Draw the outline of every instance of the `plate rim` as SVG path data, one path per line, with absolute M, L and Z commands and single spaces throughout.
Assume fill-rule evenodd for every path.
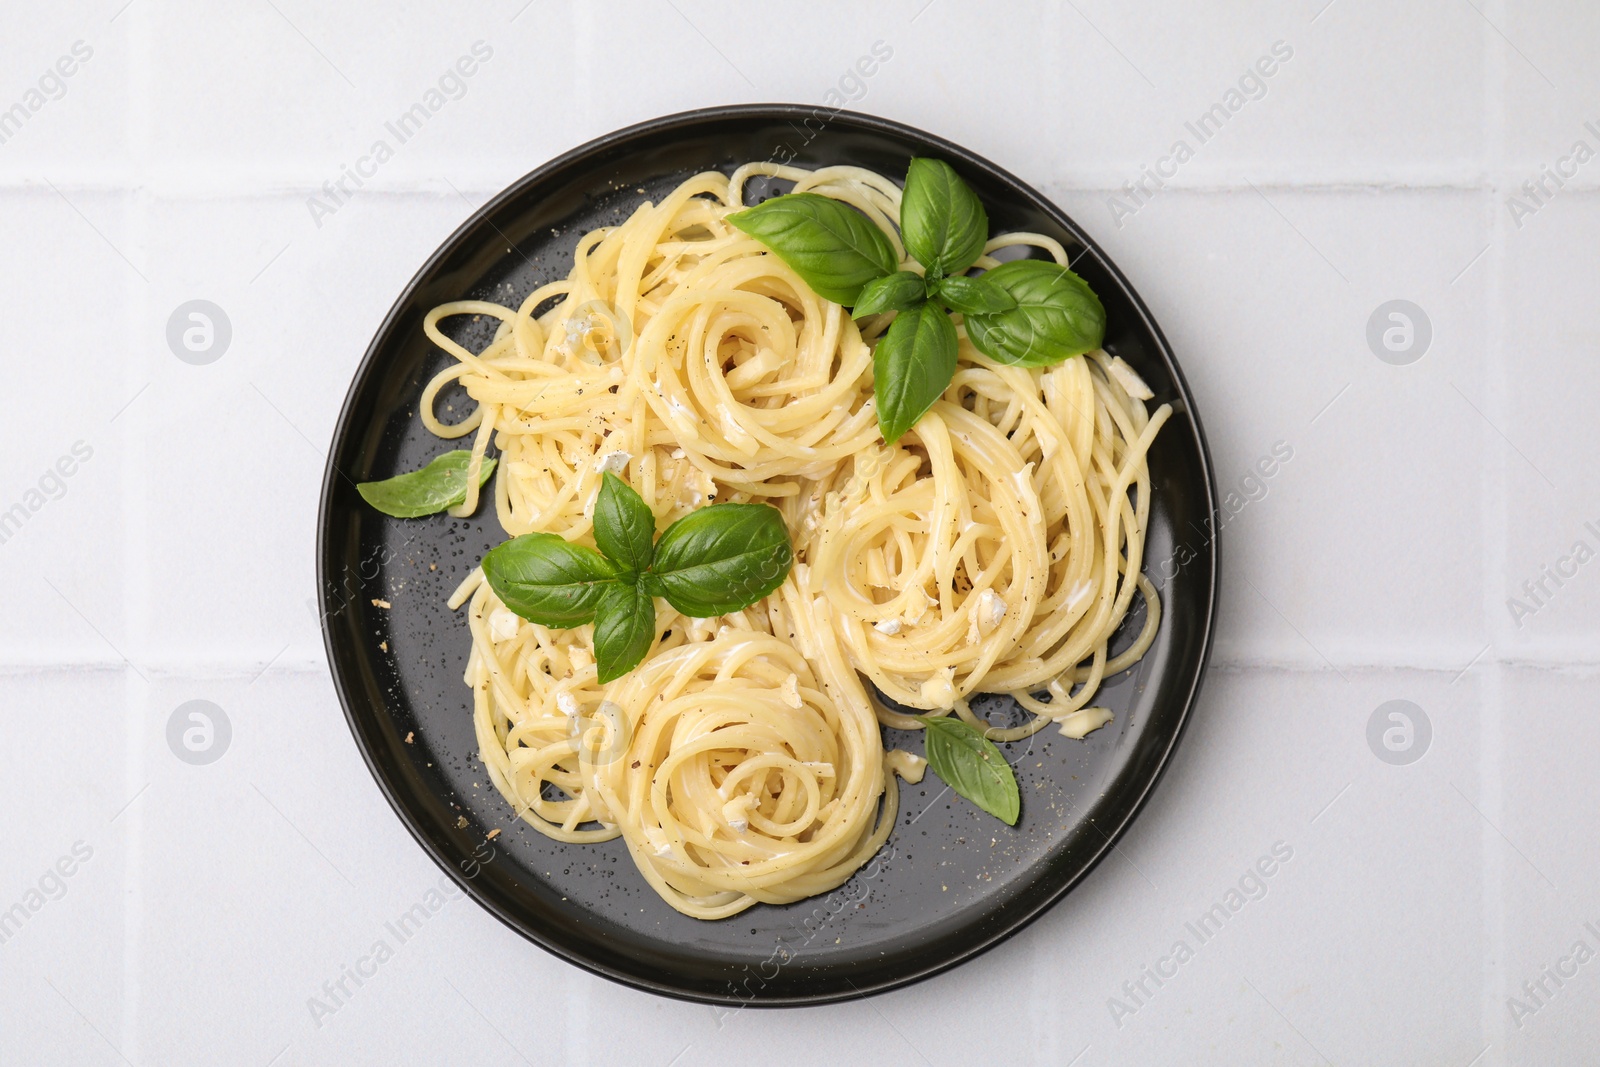
M 1098 824 L 1102 840 L 1087 862 L 1024 912 L 1006 916 L 993 932 L 940 960 L 895 978 L 839 991 L 787 996 L 743 997 L 692 990 L 598 963 L 573 951 L 498 906 L 438 848 L 380 767 L 350 695 L 359 690 L 345 674 L 344 654 L 336 646 L 329 569 L 333 550 L 329 514 L 338 478 L 348 478 L 338 467 L 340 447 L 352 433 L 357 387 L 372 371 L 387 337 L 421 285 L 447 257 L 459 251 L 458 243 L 508 202 L 562 168 L 636 138 L 728 119 L 804 122 L 826 113 L 826 126 L 841 121 L 855 130 L 926 142 L 964 164 L 1031 194 L 1056 223 L 1072 234 L 1121 285 L 1172 376 L 1198 449 L 1206 515 L 1217 515 L 1215 472 L 1208 441 L 1186 377 L 1164 332 L 1120 268 L 1076 221 L 1040 190 L 980 154 L 907 123 L 854 111 L 791 103 L 748 103 L 694 108 L 630 124 L 570 148 L 522 175 L 471 212 L 430 254 L 408 280 L 377 327 L 352 377 L 332 434 L 319 494 L 315 546 L 319 623 L 332 682 L 355 746 L 384 798 L 422 850 L 473 901 L 515 933 L 567 963 L 632 989 L 693 1003 L 760 1008 L 814 1006 L 874 996 L 921 982 L 976 958 L 1027 928 L 1093 872 L 1129 830 L 1166 774 L 1195 709 L 1213 652 L 1220 583 L 1220 557 L 1216 536 L 1205 538 L 1203 552 L 1209 562 L 1209 580 L 1202 588 L 1206 603 L 1198 660 L 1177 718 L 1154 769 L 1112 830 Z

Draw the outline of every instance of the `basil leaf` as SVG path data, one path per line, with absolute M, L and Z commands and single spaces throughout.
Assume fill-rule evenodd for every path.
M 899 271 L 870 282 L 862 289 L 852 311 L 853 318 L 890 311 L 908 310 L 923 303 L 927 296 L 927 287 L 922 277 L 910 271 Z
M 930 768 L 956 792 L 987 812 L 1014 826 L 1019 816 L 1020 800 L 1018 787 L 1013 770 L 997 747 L 980 730 L 953 716 L 919 716 L 925 724 L 925 754 Z
M 411 518 L 435 514 L 462 503 L 466 497 L 472 452 L 465 450 L 456 450 L 438 456 L 421 469 L 395 476 L 385 480 L 359 483 L 356 488 L 365 501 L 379 511 L 394 517 Z M 484 457 L 479 472 L 479 484 L 486 482 L 496 465 L 496 459 Z
M 854 305 L 865 283 L 896 271 L 898 264 L 888 238 L 869 218 L 842 202 L 812 192 L 778 196 L 753 208 L 728 216 L 728 221 L 764 244 L 823 298 L 848 306 Z
M 664 597 L 676 610 L 689 617 L 708 618 L 742 610 L 776 589 L 788 574 L 793 558 L 788 532 L 780 512 L 767 504 L 715 504 L 691 512 L 670 525 L 656 544 L 654 565 L 643 579 L 647 592 Z
M 938 282 L 935 291 L 935 297 L 951 310 L 967 315 L 982 314 L 995 314 L 1013 309 L 1017 306 L 1016 300 L 1004 289 L 984 276 L 972 277 L 956 275 L 943 278 Z
M 628 673 L 644 659 L 656 641 L 654 599 L 637 583 L 616 583 L 606 588 L 601 598 L 595 615 L 594 644 L 599 683 L 606 684 Z
M 558 627 L 571 627 L 590 622 L 606 589 L 616 584 L 617 568 L 593 549 L 571 543 L 552 533 L 531 533 L 508 540 L 486 554 L 481 565 L 491 589 L 511 611 L 535 624 Z
M 901 232 L 907 251 L 934 275 L 956 274 L 968 268 L 980 255 L 988 236 L 988 222 L 985 210 L 974 191 L 944 161 L 928 158 L 914 158 L 910 161 L 901 206 Z
M 1000 363 L 1042 367 L 1102 347 L 1106 320 L 1104 306 L 1082 278 L 1056 263 L 1037 260 L 1021 260 L 1005 263 L 982 276 L 1003 289 L 1018 303 L 1014 309 L 996 314 L 970 314 L 965 320 L 968 337 L 977 349 Z
M 601 552 L 621 567 L 626 574 L 637 575 L 649 567 L 652 557 L 652 544 L 655 534 L 655 518 L 650 508 L 636 491 L 614 474 L 608 471 L 604 473 L 594 512 L 594 537 Z
M 920 419 L 951 383 L 957 360 L 957 339 L 954 326 L 942 309 L 926 304 L 919 308 L 900 313 L 873 351 L 874 385 L 879 426 L 885 441 L 892 444 Z

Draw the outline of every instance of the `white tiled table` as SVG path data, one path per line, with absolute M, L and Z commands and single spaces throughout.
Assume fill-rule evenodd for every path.
M 877 5 L 646 3 L 313 4 L 305 0 L 66 0 L 7 8 L 3 35 L 0 113 L 0 304 L 8 382 L 0 428 L 0 512 L 21 503 L 27 518 L 0 543 L 1 910 L 21 902 L 28 917 L 0 943 L 0 1059 L 9 1064 L 694 1063 L 1515 1064 L 1588 1062 L 1600 1033 L 1600 961 L 1561 963 L 1578 940 L 1600 949 L 1596 695 L 1600 562 L 1588 562 L 1520 620 L 1506 603 L 1600 526 L 1598 159 L 1528 214 L 1506 202 L 1583 139 L 1600 151 L 1600 8 L 1585 3 L 1171 2 L 1163 14 L 1098 0 L 994 11 L 954 0 Z M 451 903 L 333 1015 L 315 1020 L 306 1003 L 438 877 L 389 811 L 355 753 L 332 690 L 312 609 L 314 514 L 325 445 L 357 359 L 404 280 L 473 206 L 553 154 L 621 125 L 687 107 L 746 100 L 819 101 L 878 40 L 893 50 L 853 105 L 952 137 L 1040 185 L 1086 226 L 1131 277 L 1176 346 L 1201 408 L 1224 492 L 1280 441 L 1293 456 L 1226 528 L 1217 655 L 1186 743 L 1121 852 L 1022 936 L 945 976 L 865 1003 L 728 1017 L 596 980 L 525 943 L 468 901 Z M 493 54 L 357 194 L 318 221 L 307 204 L 480 40 Z M 1294 53 L 1160 191 L 1118 221 L 1107 198 L 1158 160 L 1277 41 Z M 1123 992 L 1276 844 L 1292 852 L 1264 889 L 1146 999 Z M 224 708 L 233 738 L 217 763 L 191 767 L 164 739 L 173 709 L 196 698 Z M 192 298 L 224 308 L 233 340 L 215 363 L 188 365 L 166 345 L 167 318 Z M 1367 319 L 1392 298 L 1424 308 L 1433 338 L 1421 360 L 1395 367 L 1368 348 Z M 1368 717 L 1396 698 L 1424 709 L 1433 737 L 1420 761 L 1391 766 L 1368 747 Z M 1530 999 L 1547 966 L 1577 973 Z M 70 79 L 44 76 L 81 41 Z

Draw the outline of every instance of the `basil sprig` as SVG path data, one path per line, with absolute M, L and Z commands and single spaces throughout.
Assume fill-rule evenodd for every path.
M 811 192 L 779 196 L 751 209 L 728 217 L 731 223 L 769 247 L 822 297 L 844 305 L 853 305 L 865 283 L 895 271 L 897 265 L 892 247 L 883 232 L 865 216 L 838 201 Z
M 957 793 L 1009 825 L 1015 825 L 1019 815 L 1020 797 L 1014 772 L 998 748 L 984 733 L 963 720 L 950 716 L 919 716 L 926 727 L 924 734 L 925 753 L 929 767 Z
M 392 517 L 413 518 L 435 514 L 462 503 L 466 497 L 472 452 L 464 450 L 455 450 L 436 457 L 421 469 L 397 475 L 385 480 L 359 483 L 356 488 L 360 495 L 374 508 Z M 496 464 L 496 459 L 484 457 L 479 472 L 479 486 L 488 480 Z
M 729 222 L 766 245 L 822 297 L 852 308 L 852 317 L 899 312 L 874 352 L 874 390 L 880 432 L 890 444 L 915 425 L 950 384 L 957 361 L 957 335 L 944 311 L 962 315 L 969 341 L 981 352 L 1001 364 L 1046 366 L 1101 347 L 1106 311 L 1082 278 L 1051 261 L 1017 260 L 975 276 L 964 274 L 978 259 L 988 238 L 988 218 L 979 197 L 946 162 L 928 158 L 911 159 L 901 202 L 901 235 L 909 255 L 923 268 L 921 274 L 896 262 L 888 239 L 869 218 L 844 203 L 815 193 L 786 194 L 727 217 Z
M 939 397 L 951 381 L 957 361 L 957 340 L 955 328 L 949 317 L 936 307 L 924 304 L 899 313 L 873 351 L 874 383 L 880 429 L 886 441 L 895 441 L 918 420 Z
M 958 275 L 944 277 L 937 282 L 934 294 L 939 301 L 952 311 L 968 316 L 981 314 L 996 315 L 1009 311 L 1016 306 L 1016 300 L 1003 288 L 992 281 L 989 274 L 973 277 Z
M 957 274 L 971 266 L 979 256 L 988 237 L 988 217 L 975 192 L 944 162 L 928 158 L 914 158 L 910 161 L 904 187 L 901 211 L 901 232 L 907 250 L 934 277 Z
M 493 591 L 510 610 L 529 621 L 549 627 L 568 628 L 592 622 L 607 589 L 618 582 L 620 575 L 616 565 L 593 549 L 569 542 L 554 533 L 529 533 L 503 543 L 485 555 L 482 568 Z
M 1042 367 L 1101 347 L 1105 329 L 1105 309 L 1083 278 L 1051 261 L 1021 260 L 1005 263 L 982 276 L 1013 299 L 1014 309 L 999 314 L 974 307 L 964 321 L 972 344 L 998 362 Z
M 905 311 L 921 306 L 926 300 L 928 293 L 927 284 L 922 276 L 910 271 L 899 271 L 876 279 L 864 286 L 854 306 L 853 318 L 890 311 Z
M 660 596 L 683 615 L 703 619 L 742 610 L 774 591 L 788 574 L 792 561 L 791 542 L 780 512 L 768 505 L 729 503 L 701 507 L 676 521 L 656 540 L 654 515 L 639 494 L 614 474 L 606 472 L 596 501 L 593 529 L 599 552 L 550 533 L 524 534 L 503 543 L 486 554 L 481 565 L 491 589 L 511 611 L 535 624 L 566 629 L 592 622 L 598 679 L 603 685 L 629 672 L 645 658 L 656 639 L 654 596 Z
M 767 504 L 725 503 L 698 509 L 673 522 L 656 542 L 654 560 L 641 579 L 651 595 L 664 597 L 680 613 L 691 617 L 708 618 L 740 611 L 774 591 L 783 582 L 793 560 L 789 536 L 779 512 Z

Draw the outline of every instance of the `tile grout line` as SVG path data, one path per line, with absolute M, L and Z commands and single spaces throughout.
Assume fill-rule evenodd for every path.
M 1469 672 L 1461 666 L 1471 656 L 1468 670 L 1485 670 L 1494 665 L 1513 672 L 1544 672 L 1588 677 L 1600 672 L 1600 660 L 1584 655 L 1485 657 L 1486 647 L 1474 653 L 1463 650 L 1427 660 L 1385 661 L 1366 658 L 1335 659 L 1334 664 L 1340 671 L 1363 675 L 1384 672 L 1403 672 L 1459 678 Z M 283 659 L 286 647 L 271 655 L 241 655 L 239 659 L 210 661 L 142 661 L 147 678 L 226 684 L 238 682 L 250 683 L 268 675 L 277 678 L 327 677 L 328 666 L 324 659 Z M 1218 656 L 1210 661 L 1207 670 L 1222 674 L 1261 674 L 1312 675 L 1337 673 L 1321 660 L 1297 660 L 1271 656 Z M 129 668 L 119 660 L 61 659 L 46 661 L 0 663 L 0 685 L 9 679 L 36 678 L 92 672 L 119 674 Z
M 1061 1045 L 1067 1037 L 1060 1032 L 1060 1027 L 1047 1024 L 1055 1015 L 1050 1004 L 1052 988 L 1055 984 L 1051 970 L 1052 954 L 1033 945 L 1027 952 L 1032 998 L 1037 1009 L 1027 1013 L 1038 1053 L 1045 1062 L 1062 1063 L 1064 1058 Z M 1067 17 L 1064 5 L 1046 4 L 1041 32 L 1045 40 L 1065 40 Z M 1069 88 L 1071 75 L 1069 64 L 1052 64 L 1050 70 L 1054 80 L 1051 90 L 1054 99 L 1071 99 Z M 1069 173 L 1071 168 L 1067 158 L 1049 160 L 1048 168 L 1058 173 Z
M 125 461 L 120 482 L 124 495 L 121 505 L 129 534 L 125 541 L 124 618 L 136 632 L 150 632 L 143 624 L 150 616 L 150 578 L 142 562 L 150 558 L 151 530 L 149 518 L 148 439 L 138 428 L 149 424 L 138 411 L 123 429 Z M 135 1063 L 142 1061 L 142 1010 L 141 987 L 145 849 L 148 802 L 127 813 L 123 829 L 123 1017 L 120 1028 L 123 1048 Z M 128 67 L 131 131 L 130 145 L 137 159 L 147 159 L 151 127 L 150 116 L 151 47 L 149 9 L 141 5 L 128 12 L 122 25 L 129 54 Z M 129 793 L 148 784 L 144 740 L 151 709 L 152 685 L 127 679 L 128 707 L 125 715 L 127 751 L 125 761 Z M 130 208 L 134 244 L 149 264 L 151 196 L 136 186 Z M 153 286 L 130 287 L 130 334 L 138 339 L 152 304 Z M 148 369 L 149 348 L 136 342 L 131 349 L 146 352 L 145 360 L 129 360 L 130 370 Z M 151 378 L 147 375 L 133 386 L 147 385 Z
M 1502 1063 L 1508 1062 L 1503 1044 L 1506 1036 L 1498 992 L 1504 985 L 1506 939 L 1503 854 L 1489 827 L 1480 826 L 1480 865 L 1483 872 L 1481 910 L 1485 944 L 1481 997 L 1480 1038 L 1491 1045 Z M 1485 263 L 1488 350 L 1484 358 L 1485 402 L 1500 425 L 1504 425 L 1504 370 L 1506 257 L 1504 225 L 1496 206 L 1500 192 L 1491 175 L 1487 192 L 1490 248 Z M 1483 454 L 1484 476 L 1483 614 L 1489 639 L 1496 633 L 1495 590 L 1506 568 L 1509 450 L 1487 445 Z M 1479 803 L 1494 815 L 1497 825 L 1504 825 L 1499 747 L 1502 668 L 1495 662 L 1488 663 L 1477 688 L 1478 723 Z M 1492 22 L 1482 30 L 1485 77 L 1485 150 L 1495 159 L 1502 159 L 1506 132 L 1506 61 L 1503 47 L 1490 37 Z M 1504 0 L 1488 0 L 1503 22 Z
M 577 983 L 564 983 L 567 1025 L 562 1043 L 562 1063 L 590 1063 L 591 1046 L 590 1033 L 593 1024 L 591 1000 Z M 589 84 L 594 76 L 592 58 L 596 37 L 604 33 L 597 24 L 593 4 L 575 3 L 566 8 L 572 21 L 573 53 L 577 58 L 575 62 L 576 84 Z M 592 93 L 578 93 L 580 114 L 587 127 L 592 128 L 596 107 Z M 681 30 L 686 19 L 666 8 L 666 18 L 675 20 Z M 705 47 L 697 39 L 690 47 Z M 603 37 L 600 43 L 604 52 Z
M 261 179 L 206 183 L 185 176 L 184 181 L 168 182 L 160 172 L 133 169 L 116 181 L 102 175 L 55 181 L 57 188 L 66 194 L 114 195 L 138 188 L 157 201 L 263 200 L 286 199 L 299 202 L 324 190 L 308 176 L 295 176 L 279 181 Z M 1527 172 L 1528 166 L 1513 170 L 1509 165 L 1506 172 L 1491 175 L 1475 174 L 1464 180 L 1409 181 L 1375 172 L 1340 176 L 1255 180 L 1254 187 L 1270 194 L 1371 194 L 1497 193 L 1504 190 L 1508 181 Z M 438 178 L 368 182 L 361 190 L 362 197 L 403 199 L 420 197 L 453 198 L 459 193 L 478 201 L 488 200 L 521 173 L 492 177 L 474 174 L 455 181 L 456 190 Z M 1048 198 L 1102 196 L 1126 192 L 1117 175 L 1093 174 L 1071 183 L 1034 175 L 1031 182 Z M 1250 179 L 1219 176 L 1167 182 L 1162 194 L 1205 196 L 1253 192 Z M 0 174 L 0 197 L 50 191 L 42 175 Z M 1600 193 L 1600 180 L 1592 181 L 1582 172 L 1563 186 L 1562 197 L 1593 197 Z

